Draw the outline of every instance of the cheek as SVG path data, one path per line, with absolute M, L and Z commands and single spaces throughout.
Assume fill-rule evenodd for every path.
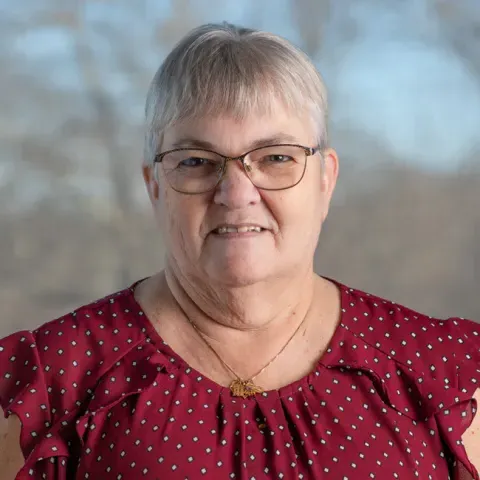
M 296 191 L 295 187 L 289 191 L 279 192 L 282 195 L 270 195 L 264 199 L 279 228 L 277 247 L 283 250 L 290 249 L 303 256 L 302 251 L 306 255 L 310 255 L 312 250 L 316 248 L 321 228 L 323 216 L 323 196 L 319 185 L 314 188 L 306 182 L 303 189 Z
M 320 189 L 320 184 L 316 188 L 312 188 L 305 183 L 304 189 L 301 184 L 289 190 L 276 192 L 272 192 L 264 197 L 264 201 L 280 228 L 308 228 L 318 218 L 322 210 L 323 195 Z
M 200 241 L 199 233 L 204 215 L 200 206 L 191 201 L 189 197 L 171 199 L 167 194 L 165 201 L 163 228 L 166 229 L 165 235 L 170 239 L 170 246 L 176 250 L 179 248 L 183 250 L 192 251 L 192 247 Z

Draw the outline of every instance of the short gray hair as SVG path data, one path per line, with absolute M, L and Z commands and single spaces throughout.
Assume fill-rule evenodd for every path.
M 327 125 L 328 107 L 326 87 L 321 76 L 307 55 L 284 38 L 270 33 L 224 23 L 203 25 L 192 30 L 177 44 L 166 58 L 154 76 L 147 95 L 145 111 L 146 129 L 144 155 L 145 163 L 152 164 L 162 142 L 165 129 L 178 122 L 213 115 L 230 114 L 240 121 L 253 112 L 267 113 L 272 106 L 272 96 L 279 100 L 291 111 L 301 111 L 307 109 L 319 127 L 318 143 L 324 148 L 328 141 Z

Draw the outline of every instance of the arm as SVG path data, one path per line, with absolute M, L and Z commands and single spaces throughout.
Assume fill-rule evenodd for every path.
M 3 412 L 0 407 L 0 480 L 14 480 L 18 472 L 24 464 L 24 460 L 22 452 L 20 448 L 20 431 L 21 425 L 19 419 L 14 414 L 7 419 L 3 418 Z
M 471 463 L 472 463 L 480 473 L 480 414 L 477 414 L 474 419 L 472 423 L 462 437 L 463 442 L 469 459 Z M 474 397 L 477 402 L 478 407 L 480 407 L 480 388 L 475 392 Z

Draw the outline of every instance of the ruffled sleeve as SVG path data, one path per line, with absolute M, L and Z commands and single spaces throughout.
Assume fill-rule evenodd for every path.
M 0 404 L 6 418 L 13 414 L 18 416 L 22 424 L 20 444 L 25 460 L 25 465 L 17 475 L 16 480 L 39 478 L 54 478 L 58 479 L 67 478 L 67 468 L 68 445 L 59 432 L 52 430 L 53 421 L 48 396 L 48 388 L 45 382 L 44 370 L 34 334 L 28 330 L 10 335 L 0 341 Z M 40 463 L 36 460 L 47 460 Z M 38 449 L 42 451 L 41 456 Z
M 424 333 L 430 337 L 421 350 L 424 361 L 415 365 L 413 369 L 395 359 L 395 372 L 390 366 L 388 371 L 380 373 L 385 394 L 395 409 L 417 421 L 426 421 L 434 419 L 443 442 L 447 447 L 445 451 L 451 468 L 452 480 L 480 480 L 479 472 L 470 461 L 462 442 L 462 437 L 472 422 L 477 412 L 477 403 L 473 396 L 480 384 L 480 330 L 479 325 L 471 321 L 458 318 L 452 318 L 445 321 L 436 321 L 435 329 L 423 329 Z M 394 392 L 409 392 L 399 397 Z M 382 364 L 387 367 L 389 362 Z
M 452 480 L 480 480 L 479 472 L 470 461 L 462 442 L 462 437 L 471 424 L 477 412 L 477 404 L 473 397 L 480 384 L 480 325 L 468 320 L 453 318 L 442 321 L 419 315 L 413 316 L 409 311 L 399 308 L 392 322 L 383 321 L 389 314 L 393 316 L 396 311 L 389 304 L 389 309 L 374 318 L 383 320 L 372 320 L 368 325 L 378 333 L 376 337 L 365 335 L 355 323 L 350 330 L 356 342 L 346 341 L 329 356 L 330 366 L 356 370 L 359 374 L 368 375 L 385 403 L 400 413 L 415 421 L 431 425 L 433 435 L 440 435 Z M 354 342 L 357 349 L 350 348 Z
M 73 478 L 83 443 L 77 432 L 78 422 L 95 403 L 104 398 L 106 404 L 111 401 L 105 392 L 113 388 L 105 388 L 102 396 L 95 388 L 109 377 L 108 373 L 118 367 L 131 352 L 137 352 L 140 357 L 146 354 L 141 345 L 146 341 L 146 336 L 138 326 L 137 318 L 140 314 L 130 299 L 128 290 L 109 296 L 41 326 L 33 332 L 22 331 L 0 340 L 0 405 L 7 417 L 13 414 L 18 416 L 22 425 L 20 444 L 26 463 L 15 480 L 44 478 L 59 480 Z M 139 383 L 125 380 L 116 386 L 120 393 L 128 394 Z

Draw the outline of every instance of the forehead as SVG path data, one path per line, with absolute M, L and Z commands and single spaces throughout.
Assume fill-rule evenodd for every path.
M 265 144 L 293 143 L 308 146 L 315 146 L 316 130 L 312 117 L 305 112 L 300 114 L 289 111 L 281 105 L 276 105 L 268 112 L 253 112 L 240 119 L 227 113 L 221 114 L 213 117 L 208 115 L 196 118 L 187 119 L 165 130 L 163 142 L 163 149 L 168 149 L 189 146 L 199 146 L 226 151 L 230 154 L 241 153 L 251 148 Z

